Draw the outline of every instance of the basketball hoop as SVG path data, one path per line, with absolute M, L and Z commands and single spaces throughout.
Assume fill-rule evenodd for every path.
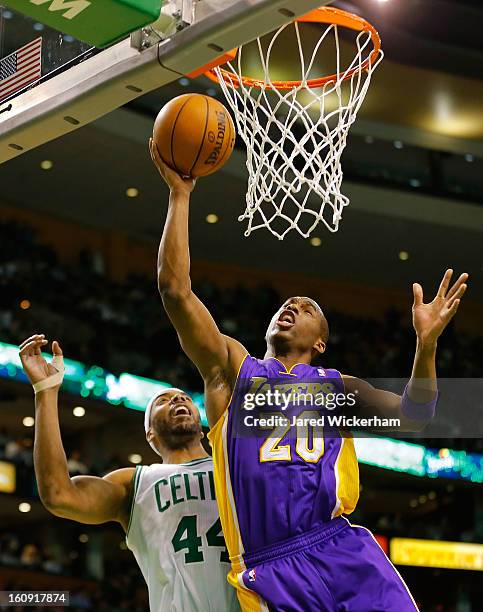
M 263 74 L 262 78 L 244 76 L 242 67 L 243 47 L 238 48 L 237 59 L 228 61 L 225 68 L 218 66 L 206 72 L 207 76 L 219 83 L 236 118 L 238 133 L 245 142 L 247 149 L 248 186 L 245 211 L 238 220 L 249 220 L 245 236 L 257 229 L 265 227 L 281 240 L 294 228 L 306 239 L 321 220 L 332 233 L 337 231 L 344 207 L 349 204 L 349 199 L 341 193 L 342 178 L 341 157 L 346 145 L 348 132 L 365 98 L 373 72 L 383 57 L 380 38 L 375 28 L 361 17 L 333 8 L 320 8 L 278 29 L 272 36 L 265 51 L 260 37 L 255 41 Z M 275 80 L 270 77 L 272 54 L 277 42 L 284 31 L 292 26 L 295 30 L 295 38 L 301 65 L 301 80 Z M 327 76 L 310 78 L 320 54 L 322 45 L 331 40 L 334 34 L 336 57 L 334 73 Z M 325 26 L 313 49 L 309 63 L 306 60 L 300 25 L 308 23 Z M 342 45 L 339 29 L 352 33 L 356 49 L 355 57 L 343 68 Z

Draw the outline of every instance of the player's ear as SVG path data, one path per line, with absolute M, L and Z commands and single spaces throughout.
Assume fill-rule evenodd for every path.
M 313 346 L 313 351 L 314 349 L 317 353 L 322 354 L 325 352 L 326 348 L 326 344 L 320 337 Z

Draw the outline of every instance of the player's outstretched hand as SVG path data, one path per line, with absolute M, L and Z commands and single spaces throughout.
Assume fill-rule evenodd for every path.
M 453 269 L 448 269 L 444 275 L 436 296 L 433 301 L 427 304 L 423 302 L 423 290 L 420 284 L 417 283 L 413 284 L 414 301 L 412 310 L 413 314 L 413 325 L 419 340 L 425 344 L 431 344 L 435 343 L 448 324 L 457 312 L 461 300 L 467 288 L 468 273 L 461 274 L 457 281 L 449 288 L 450 283 L 453 273 Z
M 34 384 L 39 382 L 58 372 L 56 368 L 45 360 L 41 353 L 42 348 L 48 343 L 43 334 L 35 334 L 20 344 L 20 358 L 25 372 L 31 383 Z M 52 347 L 52 352 L 54 356 L 62 356 L 62 351 L 58 342 L 53 340 Z
M 152 160 L 161 175 L 171 190 L 176 191 L 184 191 L 191 193 L 195 187 L 196 179 L 189 177 L 183 177 L 174 170 L 164 163 L 160 156 L 159 151 L 153 139 L 150 138 L 149 143 L 149 147 Z

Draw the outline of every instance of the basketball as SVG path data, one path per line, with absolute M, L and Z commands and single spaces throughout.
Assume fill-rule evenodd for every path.
M 165 105 L 156 118 L 153 131 L 153 139 L 164 162 L 183 176 L 202 177 L 213 173 L 220 169 L 229 159 L 233 151 L 235 140 L 235 127 L 232 119 L 227 109 L 216 99 L 200 94 L 190 93 L 176 97 Z
M 0 426 L 0 608 L 28 612 L 27 608 L 148 612 L 342 612 L 482 612 L 483 530 L 483 211 L 483 1 L 297 0 L 0 0 L 0 290 Z

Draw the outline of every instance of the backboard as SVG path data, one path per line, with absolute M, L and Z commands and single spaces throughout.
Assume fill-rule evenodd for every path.
M 75 40 L 72 36 L 61 33 L 30 18 L 12 10 L 0 7 L 0 58 L 3 62 L 25 47 L 33 42 L 39 42 L 41 63 L 40 70 L 40 79 L 32 69 L 32 54 L 27 53 L 25 70 L 20 70 L 23 60 L 19 59 L 19 68 L 18 73 L 21 78 L 7 79 L 10 75 L 5 72 L 1 75 L 5 77 L 0 81 L 0 103 L 4 106 L 8 101 L 21 94 L 29 86 L 36 86 L 85 58 L 92 56 L 97 51 L 91 45 Z
M 331 0 L 164 0 L 160 20 L 107 48 L 100 50 L 0 5 L 0 58 L 2 62 L 2 74 L 0 82 L 11 79 L 15 61 L 22 62 L 20 50 L 37 41 L 37 48 L 27 47 L 30 62 L 40 46 L 40 66 L 26 75 L 15 74 L 0 98 L 0 163 L 91 122 L 138 97 L 211 63 L 228 51 L 322 5 L 329 4 Z M 23 86 L 17 90 L 15 79 Z

